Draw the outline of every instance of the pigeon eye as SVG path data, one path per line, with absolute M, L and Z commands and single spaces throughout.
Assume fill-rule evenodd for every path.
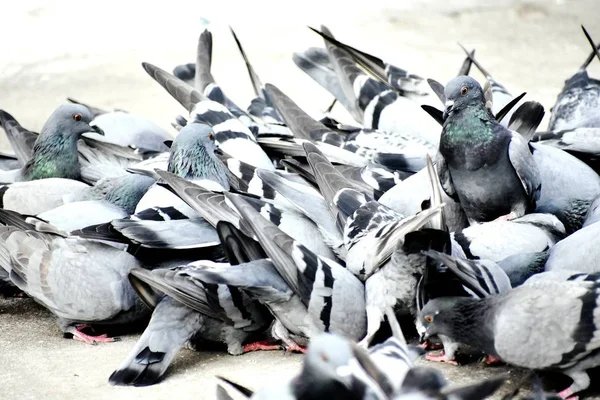
M 464 86 L 461 89 L 461 95 L 464 96 L 468 93 L 468 87 Z
M 208 137 L 210 140 L 214 140 L 214 136 L 211 132 L 210 134 L 209 132 Z
M 329 358 L 328 357 L 325 353 L 321 353 L 321 358 L 324 362 L 328 363 L 326 362 L 329 362 Z
M 81 121 L 82 117 L 81 114 L 75 114 L 72 116 L 73 120 L 77 121 Z
M 432 323 L 433 321 L 433 316 L 429 315 L 428 315 L 424 317 L 425 321 L 429 322 L 427 323 Z

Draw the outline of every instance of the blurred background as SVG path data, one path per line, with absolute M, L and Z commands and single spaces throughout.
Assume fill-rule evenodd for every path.
M 566 78 L 576 71 L 590 50 L 579 26 L 584 23 L 596 41 L 600 41 L 600 15 L 597 11 L 597 0 L 471 0 L 457 1 L 412 0 L 408 1 L 380 0 L 353 2 L 313 0 L 291 1 L 209 1 L 171 0 L 158 5 L 142 1 L 107 0 L 102 2 L 84 2 L 73 0 L 29 0 L 22 2 L 7 2 L 3 7 L 0 34 L 3 39 L 0 61 L 0 108 L 10 111 L 26 128 L 39 129 L 52 110 L 68 96 L 102 108 L 116 107 L 145 115 L 167 129 L 174 115 L 185 111 L 142 70 L 140 62 L 148 61 L 169 71 L 177 64 L 194 61 L 197 38 L 204 20 L 210 20 L 213 33 L 213 75 L 229 96 L 241 106 L 249 104 L 252 92 L 244 64 L 228 31 L 228 24 L 235 29 L 263 82 L 274 83 L 310 113 L 317 114 L 329 105 L 332 97 L 296 67 L 291 58 L 293 52 L 312 46 L 322 46 L 322 40 L 306 27 L 326 24 L 339 39 L 421 76 L 434 78 L 444 83 L 455 75 L 464 57 L 456 42 L 476 51 L 477 59 L 513 93 L 528 92 L 527 99 L 537 99 L 549 109 Z M 600 76 L 600 66 L 596 61 L 591 68 Z

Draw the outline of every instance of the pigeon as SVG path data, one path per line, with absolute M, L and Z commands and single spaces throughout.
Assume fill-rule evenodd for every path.
M 546 250 L 554 245 L 566 236 L 564 225 L 554 216 L 550 214 L 540 214 L 534 213 L 509 221 L 498 220 L 471 226 L 467 228 L 452 233 L 453 248 L 458 255 L 464 254 L 465 258 L 476 259 L 483 259 L 498 262 L 510 256 L 523 253 L 541 252 Z
M 251 334 L 265 329 L 269 323 L 268 313 L 257 303 L 252 301 L 242 292 L 235 288 L 224 285 L 204 285 L 194 290 L 194 300 L 191 304 L 171 282 L 176 281 L 191 288 L 199 283 L 188 279 L 187 271 L 202 269 L 204 265 L 214 266 L 218 264 L 207 261 L 200 261 L 169 269 L 155 269 L 151 271 L 137 268 L 132 270 L 130 278 L 134 287 L 145 303 L 154 309 L 149 325 L 128 356 L 110 377 L 109 382 L 114 385 L 148 386 L 160 381 L 178 350 L 187 343 L 195 343 L 205 340 L 226 343 L 228 353 L 238 355 L 244 352 L 243 343 Z M 229 268 L 226 264 L 216 268 Z
M 480 298 L 492 296 L 508 292 L 512 288 L 510 279 L 505 271 L 495 262 L 488 260 L 469 260 L 456 257 L 434 250 L 427 250 L 422 252 L 430 259 L 436 263 L 432 265 L 428 264 L 427 269 L 423 276 L 423 288 L 417 290 L 418 296 L 423 298 L 417 301 L 417 309 L 422 309 L 424 304 L 434 298 L 452 296 L 462 296 Z M 457 365 L 455 354 L 460 345 L 446 335 L 440 334 L 439 337 L 443 343 L 444 349 L 440 355 L 427 354 L 425 358 L 431 361 L 452 363 Z M 423 333 L 424 327 L 418 318 L 416 322 L 418 332 Z M 496 360 L 487 358 L 486 362 L 491 363 Z
M 209 99 L 201 93 L 167 72 L 149 63 L 141 63 L 146 72 L 170 93 L 176 100 L 190 112 L 190 121 L 207 124 L 213 128 L 216 142 L 221 150 L 233 157 L 256 167 L 274 170 L 272 162 L 257 143 L 255 138 L 249 128 L 238 119 L 223 105 Z
M 460 343 L 466 343 L 513 365 L 536 370 L 548 369 L 560 371 L 573 379 L 572 385 L 559 394 L 564 398 L 587 388 L 591 382 L 585 370 L 598 365 L 596 351 L 599 345 L 594 337 L 595 325 L 596 292 L 599 284 L 597 278 L 583 281 L 558 281 L 550 279 L 527 283 L 504 294 L 480 299 L 461 297 L 445 297 L 432 300 L 421 310 L 421 318 L 426 330 L 426 337 L 443 334 Z
M 227 169 L 223 163 L 215 154 L 214 134 L 212 128 L 204 124 L 198 123 L 190 123 L 180 131 L 172 145 L 168 162 L 167 171 L 195 182 L 209 189 L 214 189 L 218 191 L 228 190 L 230 187 Z M 194 217 L 195 213 L 184 203 L 179 198 L 160 186 L 155 186 L 141 199 L 136 208 L 136 213 L 152 207 L 174 207 L 189 217 Z
M 550 213 L 554 215 L 564 224 L 567 234 L 572 233 L 581 228 L 585 220 L 586 215 L 592 203 L 600 194 L 600 176 L 584 163 L 566 152 L 540 143 L 530 143 L 533 150 L 533 158 L 539 169 L 542 183 L 540 196 L 536 203 L 535 213 Z
M 142 266 L 136 258 L 125 252 L 108 244 L 36 231 L 34 226 L 26 223 L 20 214 L 0 209 L 0 220 L 6 225 L 0 227 L 0 265 L 9 275 L 11 280 L 17 287 L 56 315 L 60 326 L 65 335 L 86 343 L 110 342 L 116 339 L 104 335 L 92 336 L 83 332 L 86 326 L 129 324 L 144 321 L 149 315 L 149 310 L 140 300 L 129 283 L 127 275 L 132 268 Z M 54 227 L 46 226 L 45 232 Z
M 234 383 L 225 378 L 217 377 L 220 381 L 219 385 L 231 385 L 248 398 L 260 400 L 273 400 L 278 399 L 285 400 L 308 399 L 363 399 L 365 384 L 357 380 L 355 376 L 343 371 L 350 360 L 354 357 L 357 350 L 348 340 L 336 335 L 323 333 L 314 337 L 308 347 L 300 374 L 288 381 L 278 383 L 264 387 L 255 392 Z
M 535 202 L 539 198 L 541 186 L 540 175 L 528 145 L 518 133 L 510 131 L 497 123 L 485 107 L 485 101 L 481 87 L 475 80 L 469 77 L 457 77 L 449 82 L 445 89 L 446 104 L 444 125 L 441 138 L 437 166 L 444 189 L 448 195 L 459 199 L 461 205 L 471 223 L 488 221 L 498 218 L 513 219 L 521 216 L 535 208 Z
M 554 132 L 569 131 L 577 128 L 588 127 L 598 127 L 600 122 L 599 118 L 598 109 L 600 105 L 600 81 L 589 77 L 587 72 L 587 68 L 593 59 L 598 53 L 596 46 L 583 26 L 581 27 L 591 45 L 593 50 L 583 64 L 576 73 L 567 80 L 554 105 L 548 127 L 549 131 Z
M 66 104 L 58 107 L 45 123 L 38 138 L 36 139 L 31 157 L 21 169 L 9 171 L 0 171 L 0 182 L 9 182 L 28 181 L 47 178 L 54 178 L 81 179 L 80 168 L 77 147 L 77 141 L 83 133 L 94 131 L 102 135 L 102 130 L 94 125 L 90 125 L 93 117 L 90 111 L 84 106 L 72 104 Z

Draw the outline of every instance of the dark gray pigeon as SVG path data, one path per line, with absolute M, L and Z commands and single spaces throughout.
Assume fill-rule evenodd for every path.
M 573 379 L 573 384 L 560 395 L 564 398 L 587 388 L 591 382 L 585 370 L 600 364 L 597 353 L 600 344 L 596 338 L 597 317 L 594 312 L 597 307 L 597 293 L 600 283 L 597 278 L 583 281 L 571 281 L 539 280 L 514 289 L 505 294 L 481 299 L 449 297 L 434 299 L 423 308 L 421 315 L 427 336 L 443 334 L 460 343 L 468 344 L 500 359 L 506 363 L 535 370 L 548 369 L 561 371 Z
M 96 126 L 89 125 L 93 119 L 91 112 L 84 106 L 72 104 L 65 104 L 55 110 L 44 125 L 34 144 L 31 157 L 21 169 L 10 171 L 0 171 L 0 181 L 6 183 L 20 181 L 27 181 L 48 178 L 65 178 L 77 180 L 81 179 L 77 142 L 83 133 L 90 132 L 96 132 L 102 135 L 102 130 Z
M 520 134 L 511 131 L 496 122 L 486 107 L 482 89 L 476 81 L 469 77 L 457 77 L 447 84 L 445 90 L 446 103 L 445 120 L 440 143 L 440 152 L 437 161 L 437 166 L 444 189 L 448 195 L 459 199 L 461 205 L 471 223 L 489 221 L 501 217 L 511 219 L 519 217 L 534 209 L 541 187 L 539 172 L 527 143 Z

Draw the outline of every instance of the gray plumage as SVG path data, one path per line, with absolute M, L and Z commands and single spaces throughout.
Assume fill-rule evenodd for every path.
M 575 129 L 581 127 L 599 127 L 595 124 L 589 124 L 594 120 L 598 121 L 599 114 L 598 110 L 600 106 L 600 81 L 589 77 L 587 68 L 597 53 L 596 46 L 590 39 L 584 27 L 582 27 L 593 49 L 583 64 L 575 74 L 565 81 L 565 85 L 559 94 L 552 110 L 552 113 L 547 130 L 556 132 Z
M 74 238 L 66 238 L 8 226 L 2 226 L 0 236 L 0 265 L 8 272 L 14 284 L 57 316 L 63 331 L 85 340 L 90 340 L 81 336 L 75 324 L 117 324 L 137 321 L 149 315 L 149 310 L 141 303 L 127 279 L 127 275 L 132 268 L 141 266 L 140 262 L 131 255 L 114 247 L 101 243 Z M 3 219 L 12 218 L 6 211 L 2 211 Z M 20 217 L 15 214 L 18 225 Z
M 535 208 L 535 203 L 538 198 L 541 185 L 539 172 L 527 143 L 519 134 L 508 130 L 496 122 L 490 112 L 486 108 L 482 89 L 476 81 L 469 77 L 457 77 L 449 82 L 445 88 L 446 106 L 444 127 L 441 138 L 437 166 L 444 189 L 449 196 L 457 196 L 471 223 L 487 221 L 506 215 L 513 218 L 518 217 Z
M 128 356 L 108 380 L 112 385 L 125 385 L 144 386 L 154 384 L 161 380 L 173 358 L 184 344 L 189 343 L 193 346 L 198 341 L 206 340 L 226 344 L 229 353 L 235 355 L 243 354 L 242 344 L 252 332 L 262 329 L 269 323 L 264 317 L 264 311 L 236 289 L 221 285 L 207 285 L 194 288 L 199 282 L 192 282 L 186 275 L 186 269 L 192 270 L 202 267 L 202 261 L 193 264 L 169 269 L 158 269 L 151 272 L 138 269 L 132 271 L 131 282 L 145 302 L 155 308 L 148 326 Z M 195 297 L 195 301 L 182 303 L 182 297 L 178 285 L 188 289 Z
M 596 172 L 579 160 L 564 151 L 536 143 L 532 143 L 533 153 L 533 158 L 539 169 L 542 184 L 540 196 L 536 203 L 535 213 L 550 213 L 555 215 L 565 226 L 567 233 L 572 233 L 581 227 L 591 204 L 600 194 L 600 178 Z
M 454 248 L 462 250 L 467 258 L 478 258 L 498 262 L 509 256 L 522 253 L 541 252 L 554 245 L 565 236 L 565 229 L 562 223 L 554 216 L 550 214 L 529 214 L 511 221 L 504 221 L 500 220 L 474 225 L 452 234 Z
M 571 270 L 590 273 L 600 272 L 600 266 L 598 261 L 600 257 L 600 248 L 599 244 L 600 232 L 600 224 L 592 224 L 572 234 L 558 243 L 550 249 L 545 266 L 546 271 L 561 270 Z
M 146 118 L 133 114 L 120 111 L 114 111 L 95 116 L 93 123 L 101 128 L 104 133 L 104 137 L 98 137 L 98 139 L 125 147 L 129 146 L 144 151 L 163 152 L 169 148 L 163 143 L 168 140 L 173 140 L 173 137 L 165 130 Z

